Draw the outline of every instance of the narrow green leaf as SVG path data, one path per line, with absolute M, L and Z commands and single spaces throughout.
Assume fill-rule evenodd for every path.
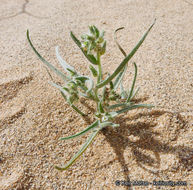
M 85 94 L 81 92 L 79 92 L 80 95 L 87 98 L 92 99 L 89 97 Z
M 114 85 L 112 81 L 110 83 L 110 89 L 113 90 L 114 89 Z
M 115 42 L 119 49 L 125 57 L 127 56 L 126 52 L 125 52 L 118 42 L 117 39 L 116 33 L 120 30 L 124 29 L 124 27 L 119 27 L 121 28 L 116 29 L 114 33 L 114 38 Z
M 95 122 L 82 131 L 74 135 L 66 137 L 60 138 L 60 140 L 65 140 L 74 138 L 82 135 L 87 133 L 88 132 L 92 129 L 98 126 L 99 124 L 98 120 L 97 122 L 96 120 Z
M 74 70 L 69 69 L 71 68 L 67 68 L 67 72 L 68 70 L 70 74 L 71 72 L 72 76 L 73 76 L 77 74 L 78 73 Z
M 97 65 L 98 64 L 96 58 L 93 56 L 95 55 L 89 54 L 86 55 L 87 58 L 92 64 Z
M 121 72 L 120 72 L 115 80 L 114 85 L 114 86 L 115 91 L 119 86 L 121 82 L 123 79 L 123 78 L 128 66 L 128 65 L 127 63 Z
M 46 66 L 44 66 L 51 80 L 54 81 L 54 80 L 51 74 Z
M 82 116 L 86 116 L 86 114 L 84 113 L 78 108 L 73 104 L 70 104 L 71 107 L 78 113 Z
M 121 72 L 120 72 L 115 80 L 114 85 L 114 89 L 116 90 L 118 88 L 122 81 L 128 66 L 128 65 L 127 63 Z M 125 57 L 127 56 L 126 52 L 125 52 L 118 42 L 117 39 L 116 33 L 120 30 L 124 29 L 124 27 L 120 27 L 122 28 L 117 28 L 119 29 L 115 30 L 114 34 L 114 38 L 115 42 L 119 49 Z
M 114 127 L 120 127 L 120 124 L 118 124 L 113 123 L 109 126 L 116 128 Z
M 137 89 L 133 94 L 130 100 L 131 100 L 136 96 L 139 91 L 140 87 L 137 88 Z
M 108 78 L 97 85 L 97 88 L 100 88 L 107 84 L 116 77 L 119 73 L 124 67 L 133 56 L 144 41 L 151 29 L 155 23 L 155 20 L 154 22 L 149 28 L 137 44 L 134 48 L 121 63 L 117 68 L 112 75 L 108 77 Z
M 105 33 L 103 29 L 100 34 L 100 38 L 102 39 L 103 42 L 104 35 Z
M 102 46 L 100 53 L 100 55 L 104 55 L 106 51 L 106 41 L 105 41 Z
M 98 51 L 97 55 L 98 67 L 98 73 L 97 84 L 101 82 L 100 81 L 102 80 L 103 75 L 102 70 L 102 66 L 100 62 L 100 54 Z
M 55 83 L 51 82 L 49 82 L 51 85 L 59 89 L 63 97 L 74 110 L 78 113 L 83 116 L 87 115 L 85 114 L 73 104 L 69 102 L 69 95 L 67 91 L 66 91 L 64 87 L 63 88 Z
M 122 99 L 126 99 L 128 97 L 127 93 L 124 89 L 122 82 L 122 80 L 120 85 L 121 93 L 121 97 Z
M 119 86 L 120 84 L 123 79 L 124 76 L 127 69 L 128 64 L 126 64 L 124 68 L 119 74 L 115 80 L 114 84 L 115 88 L 115 91 Z M 127 56 L 126 52 L 125 52 L 118 42 L 117 39 L 116 33 L 120 30 L 124 29 L 124 27 L 120 27 L 122 28 L 117 28 L 119 29 L 115 30 L 114 35 L 114 39 L 116 43 L 116 45 L 117 45 L 119 49 L 125 57 Z
M 68 92 L 63 88 L 57 84 L 53 82 L 50 82 L 48 83 L 60 90 L 65 96 L 66 97 L 68 97 Z
M 132 95 L 133 97 L 133 92 L 136 80 L 137 74 L 137 66 L 135 62 L 133 63 L 135 68 L 135 73 L 132 85 L 129 95 L 126 102 L 130 102 Z
M 63 97 L 67 102 L 67 98 L 64 93 L 60 91 L 62 96 L 63 96 Z
M 88 93 L 92 90 L 94 86 L 94 82 L 93 81 L 90 77 L 84 76 L 79 76 L 74 79 L 79 80 L 83 83 L 87 82 L 88 84 L 86 89 L 83 89 L 87 92 L 85 93 Z
M 95 31 L 93 26 L 89 26 L 89 27 L 91 34 L 95 35 Z
M 76 43 L 79 48 L 81 48 L 81 42 L 77 39 L 73 33 L 74 32 L 70 32 L 71 37 L 75 43 Z
M 27 38 L 30 45 L 35 53 L 44 64 L 46 65 L 59 76 L 65 81 L 68 81 L 69 79 L 66 75 L 56 68 L 50 63 L 43 58 L 38 52 L 33 45 L 30 39 L 29 35 L 29 31 L 27 29 Z
M 118 127 L 121 125 L 110 122 L 102 122 L 104 123 L 100 123 L 100 125 L 99 125 L 101 129 L 107 127 L 107 126 Z
M 99 102 L 98 103 L 98 109 L 100 113 L 104 113 L 105 112 L 102 105 L 101 101 Z
M 94 58 L 93 57 L 95 56 L 89 55 L 91 54 L 87 55 L 87 52 L 84 51 L 81 45 L 81 43 L 75 36 L 72 32 L 70 33 L 72 40 L 73 38 L 73 40 L 81 50 L 87 59 L 93 64 L 97 65 L 97 61 L 96 63 Z
M 81 81 L 83 83 L 85 83 L 86 80 L 88 80 L 88 77 L 82 76 L 77 76 L 79 77 L 75 77 L 75 79 Z
M 105 98 L 106 92 L 106 86 L 104 86 L 103 89 L 102 93 L 102 97 L 103 103 L 105 101 L 106 97 Z
M 101 129 L 98 129 L 94 131 L 93 132 L 88 138 L 86 142 L 82 147 L 70 160 L 64 167 L 61 167 L 55 166 L 55 168 L 62 171 L 67 169 L 79 158 L 88 147 L 92 142 L 100 130 Z
M 138 105 L 134 105 L 126 107 L 118 111 L 115 112 L 118 114 L 120 114 L 127 111 L 138 108 L 151 108 L 155 106 L 148 104 L 136 104 Z
M 118 114 L 116 111 L 112 111 L 114 112 L 110 112 L 109 114 L 111 117 L 112 118 L 116 117 Z
M 93 28 L 95 32 L 97 38 L 98 38 L 100 33 L 99 32 L 99 31 L 96 26 L 93 26 Z
M 89 76 L 87 82 L 88 80 L 88 88 L 87 93 L 90 93 L 94 86 L 94 82 L 93 81 Z
M 90 69 L 94 77 L 97 77 L 98 73 L 96 69 L 91 65 L 89 65 L 89 69 Z
M 55 48 L 56 56 L 59 62 L 63 68 L 66 72 L 70 72 L 68 71 L 70 70 L 74 72 L 75 72 L 75 69 L 64 61 L 60 55 L 59 52 L 59 48 L 57 45 Z
M 114 109 L 120 107 L 125 107 L 130 105 L 125 103 L 124 103 L 121 103 L 117 104 L 111 105 L 107 108 L 110 109 Z

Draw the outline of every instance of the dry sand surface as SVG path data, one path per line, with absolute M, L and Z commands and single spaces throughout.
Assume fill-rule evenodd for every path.
M 187 181 L 188 187 L 160 187 L 160 189 L 193 189 L 193 133 L 192 129 L 193 115 L 193 0 L 65 0 L 0 0 L 0 7 L 0 189 L 4 190 L 13 189 L 39 189 L 43 190 L 84 189 L 102 190 L 110 189 L 128 189 L 128 187 L 114 185 L 116 180 L 142 180 L 151 182 L 155 180 Z M 85 128 L 89 122 L 75 113 L 62 98 L 59 92 L 47 83 L 50 79 L 43 64 L 32 51 L 26 39 L 26 30 L 29 29 L 31 38 L 35 46 L 44 57 L 59 68 L 55 55 L 55 48 L 57 44 L 64 59 L 84 74 L 89 74 L 87 67 L 88 63 L 68 34 L 71 30 L 78 36 L 88 30 L 88 26 L 93 24 L 106 31 L 107 51 L 102 60 L 104 68 L 112 73 L 123 58 L 113 39 L 113 31 L 123 25 L 126 29 L 118 33 L 119 43 L 129 52 L 152 22 L 157 17 L 157 22 L 141 47 L 132 60 L 137 62 L 138 71 L 137 85 L 140 89 L 137 99 L 145 103 L 155 104 L 155 108 L 150 110 L 142 109 L 132 111 L 119 117 L 116 122 L 121 124 L 121 127 L 115 129 L 109 128 L 98 134 L 94 142 L 83 155 L 68 171 L 60 172 L 54 169 L 54 165 L 62 165 L 67 162 L 86 140 L 87 136 L 69 141 L 62 142 L 57 139 L 61 137 L 73 134 Z M 92 103 L 83 99 L 79 106 L 88 114 L 92 121 Z M 130 86 L 133 75 L 133 68 L 131 63 L 124 84 Z M 146 187 L 137 186 L 130 189 L 159 189 L 157 187 L 150 185 Z M 59 80 L 54 74 L 54 80 Z

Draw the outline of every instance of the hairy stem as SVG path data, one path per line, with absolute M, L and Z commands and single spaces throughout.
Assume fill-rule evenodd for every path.
M 100 59 L 100 53 L 97 53 L 97 57 L 98 67 L 98 73 L 97 84 L 101 82 L 102 78 L 102 69 Z

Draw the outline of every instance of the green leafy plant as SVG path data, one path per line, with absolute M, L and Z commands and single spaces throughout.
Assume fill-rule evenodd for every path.
M 62 72 L 55 67 L 41 56 L 35 48 L 32 43 L 29 36 L 29 31 L 27 31 L 27 38 L 29 43 L 33 50 L 40 59 L 48 68 L 54 72 L 63 79 L 64 83 L 62 86 L 54 82 L 50 82 L 50 84 L 58 89 L 61 93 L 64 98 L 75 111 L 84 117 L 86 115 L 75 105 L 81 96 L 89 99 L 96 102 L 96 111 L 95 116 L 96 120 L 92 124 L 82 131 L 78 133 L 71 136 L 61 138 L 60 140 L 66 140 L 74 138 L 85 134 L 89 132 L 91 133 L 87 140 L 80 150 L 75 154 L 65 166 L 61 167 L 55 166 L 59 170 L 66 170 L 76 161 L 92 142 L 99 132 L 99 131 L 108 126 L 114 127 L 118 127 L 120 125 L 113 122 L 116 116 L 127 111 L 138 108 L 150 108 L 154 106 L 147 104 L 137 104 L 132 100 L 135 96 L 139 89 L 135 91 L 134 90 L 137 74 L 137 67 L 136 63 L 133 63 L 135 70 L 134 78 L 131 86 L 130 90 L 125 90 L 122 83 L 125 74 L 128 66 L 128 62 L 133 56 L 141 45 L 154 25 L 155 21 L 154 22 L 145 33 L 137 44 L 129 54 L 126 53 L 117 41 L 116 37 L 116 33 L 123 28 L 120 28 L 115 31 L 115 41 L 119 49 L 125 57 L 123 60 L 113 73 L 108 75 L 104 80 L 101 62 L 101 56 L 105 54 L 106 48 L 106 42 L 104 38 L 104 31 L 100 32 L 95 26 L 89 26 L 89 33 L 81 36 L 81 40 L 77 39 L 73 32 L 70 33 L 72 39 L 80 49 L 90 63 L 88 67 L 91 72 L 93 79 L 88 76 L 84 76 L 80 74 L 71 66 L 66 63 L 59 54 L 58 47 L 56 47 L 56 56 L 59 62 L 64 69 L 65 73 Z

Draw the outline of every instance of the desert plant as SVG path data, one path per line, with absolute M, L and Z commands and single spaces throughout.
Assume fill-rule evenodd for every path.
M 115 117 L 120 114 L 136 108 L 150 108 L 154 106 L 146 104 L 136 104 L 132 101 L 138 91 L 139 90 L 134 91 L 137 73 L 137 67 L 136 63 L 133 63 L 135 70 L 134 78 L 130 90 L 125 90 L 122 83 L 127 68 L 128 62 L 136 52 L 143 42 L 153 26 L 155 21 L 149 28 L 134 48 L 129 54 L 126 54 L 122 47 L 119 44 L 116 39 L 116 32 L 122 29 L 121 27 L 115 31 L 115 41 L 119 48 L 122 53 L 125 57 L 123 60 L 113 73 L 108 75 L 105 79 L 103 79 L 104 75 L 102 69 L 101 60 L 101 56 L 105 54 L 106 48 L 106 42 L 104 38 L 104 31 L 100 32 L 95 26 L 89 26 L 89 33 L 81 36 L 81 41 L 77 39 L 73 32 L 70 33 L 72 39 L 80 49 L 90 63 L 88 68 L 90 69 L 93 79 L 88 76 L 84 76 L 80 74 L 71 66 L 66 63 L 59 54 L 58 47 L 56 47 L 56 56 L 59 62 L 64 69 L 65 73 L 62 72 L 56 68 L 51 64 L 44 59 L 37 51 L 33 45 L 30 39 L 29 35 L 29 31 L 27 31 L 27 38 L 29 43 L 33 50 L 43 63 L 50 69 L 63 79 L 64 83 L 62 86 L 51 81 L 50 84 L 57 88 L 61 93 L 64 98 L 74 110 L 82 116 L 86 116 L 75 104 L 79 99 L 82 96 L 96 102 L 96 111 L 95 116 L 96 120 L 92 124 L 82 131 L 78 133 L 71 136 L 61 138 L 60 140 L 65 140 L 74 138 L 87 133 L 91 131 L 91 133 L 86 142 L 82 147 L 71 159 L 64 167 L 60 167 L 56 166 L 57 170 L 65 170 L 71 166 L 80 156 L 84 152 L 94 139 L 100 130 L 108 126 L 114 127 L 118 127 L 120 125 L 113 122 Z

